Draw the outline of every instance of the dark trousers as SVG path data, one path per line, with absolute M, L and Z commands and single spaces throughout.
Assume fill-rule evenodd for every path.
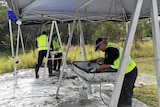
M 56 71 L 57 65 L 58 63 L 58 70 L 60 70 L 60 68 L 62 60 L 62 53 L 59 53 L 55 55 L 54 58 L 54 68 Z M 60 58 L 61 59 L 56 59 L 56 58 Z
M 123 83 L 121 92 L 119 100 L 119 104 L 130 105 L 132 104 L 132 100 L 133 90 L 135 86 L 134 86 L 137 76 L 137 74 L 138 70 L 136 66 L 132 71 L 126 74 L 125 75 Z
M 47 50 L 42 50 L 38 52 L 38 63 L 36 64 L 36 68 L 39 68 L 41 65 L 44 58 L 45 56 L 46 58 Z M 48 60 L 47 64 L 48 66 L 52 66 L 52 60 Z M 49 52 L 49 57 L 47 58 L 51 58 L 51 56 Z

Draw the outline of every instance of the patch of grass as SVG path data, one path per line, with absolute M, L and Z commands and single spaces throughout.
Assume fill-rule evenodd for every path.
M 132 57 L 137 57 L 135 58 L 144 57 L 153 57 L 154 55 L 153 45 L 153 41 L 150 41 L 146 42 L 138 42 L 133 44 L 131 54 Z
M 143 102 L 151 107 L 158 107 L 158 96 L 157 85 L 147 85 L 149 86 L 140 87 L 136 87 L 134 90 L 134 96 L 133 97 Z
M 74 61 L 84 61 L 84 55 L 83 50 L 80 50 L 79 46 L 72 46 L 69 51 L 67 59 L 67 62 L 68 64 L 73 62 Z M 84 48 L 86 48 L 85 52 L 86 50 L 86 59 L 88 60 L 95 59 L 99 57 L 104 57 L 104 53 L 99 51 L 94 52 L 96 51 L 94 51 L 95 47 L 92 45 L 88 45 Z
M 136 63 L 138 68 L 138 72 L 141 73 L 149 74 L 155 76 L 156 74 L 155 68 L 155 64 L 154 57 L 147 57 L 143 58 L 145 57 L 142 57 L 138 58 L 132 58 L 134 59 Z
M 1 63 L 0 70 L 0 74 L 1 74 L 13 71 L 13 65 L 12 60 L 9 60 L 12 58 L 8 57 L 0 57 L 0 65 Z
M 17 69 L 32 68 L 34 67 L 37 60 L 37 55 L 37 51 L 35 51 L 36 53 L 35 53 L 32 51 L 30 51 L 30 52 L 26 54 L 26 57 L 24 54 L 20 54 L 18 57 L 18 63 L 15 65 L 17 65 Z M 0 61 L 1 65 L 0 68 L 0 74 L 11 72 L 15 71 L 14 70 L 13 65 L 14 59 L 16 62 L 16 58 L 13 59 L 11 56 L 8 56 L 9 54 L 4 55 L 3 53 L 3 56 L 0 57 Z

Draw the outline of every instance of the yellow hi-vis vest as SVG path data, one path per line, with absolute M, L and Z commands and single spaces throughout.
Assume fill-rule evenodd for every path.
M 48 37 L 45 35 L 39 35 L 41 36 L 37 37 L 38 49 L 38 51 L 44 50 L 48 50 Z
M 62 50 L 60 49 L 59 41 L 58 40 L 53 40 L 53 47 L 54 49 L 58 49 L 57 51 L 58 53 L 62 53 Z M 59 48 L 59 49 L 58 49 Z
M 120 62 L 122 55 L 123 48 L 114 43 L 108 42 L 107 45 L 107 47 L 111 47 L 116 48 L 119 50 L 119 57 L 112 63 L 114 64 L 110 66 L 113 68 L 118 69 L 120 65 Z M 136 67 L 136 63 L 134 62 L 130 56 L 129 55 L 128 62 L 126 67 L 125 74 L 126 74 L 130 72 Z

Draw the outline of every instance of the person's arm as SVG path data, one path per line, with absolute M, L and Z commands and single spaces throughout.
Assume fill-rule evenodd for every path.
M 111 48 L 107 48 L 105 51 L 105 55 L 104 64 L 103 64 L 96 68 L 97 71 L 106 69 L 110 68 L 111 64 L 112 66 L 114 62 L 119 56 L 119 50 L 115 48 L 109 47 Z
M 95 69 L 98 71 L 110 68 L 110 64 L 103 64 L 98 67 Z

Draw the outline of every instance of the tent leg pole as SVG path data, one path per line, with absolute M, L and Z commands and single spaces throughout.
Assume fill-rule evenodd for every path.
M 68 38 L 71 36 L 71 24 L 68 24 L 68 34 L 69 34 L 69 37 Z M 69 44 L 69 47 L 71 47 L 71 43 Z M 70 48 L 70 51 L 72 52 L 71 48 Z M 71 56 L 72 56 L 72 53 L 71 53 Z M 66 62 L 65 62 L 66 63 Z M 66 65 L 67 65 L 67 64 Z
M 17 37 L 17 41 L 16 54 L 16 60 L 14 60 L 15 66 L 14 75 L 15 75 L 14 88 L 14 92 L 15 94 L 17 83 L 17 71 L 18 57 L 18 53 L 19 47 L 19 43 L 20 29 L 21 21 L 19 19 L 16 23 L 18 24 L 18 28 Z
M 11 47 L 12 57 L 14 60 L 14 53 L 13 40 L 12 29 L 11 20 L 9 20 L 9 25 L 10 37 Z M 16 68 L 14 66 L 12 67 Z M 14 65 L 16 64 L 12 64 Z M 14 61 L 13 60 L 13 62 L 14 62 Z
M 160 41 L 159 43 L 160 37 L 159 25 L 158 16 L 158 7 L 157 0 L 151 0 L 151 6 L 150 4 L 151 8 L 150 10 L 151 14 L 152 29 L 153 38 L 154 48 L 155 57 L 156 69 L 157 84 L 158 92 L 158 97 L 159 107 L 160 105 Z
M 62 43 L 59 31 L 58 26 L 56 20 L 55 22 L 55 26 L 58 37 L 58 38 L 62 52 L 62 57 L 64 60 L 64 53 Z
M 48 48 L 46 58 L 44 69 L 43 76 L 43 81 L 44 79 L 45 74 L 48 61 L 48 60 L 50 50 L 50 46 L 52 39 L 53 32 L 55 21 L 52 21 L 52 24 L 49 38 Z M 49 59 L 49 60 L 53 60 L 51 59 Z
M 11 20 L 9 18 L 9 25 L 10 37 L 11 47 L 12 55 L 12 59 L 13 63 L 14 73 L 16 72 L 16 68 L 15 59 L 14 53 L 13 40 L 12 29 Z M 15 89 L 16 85 L 15 87 L 16 75 L 15 78 L 14 85 L 13 98 L 15 97 L 14 93 L 15 95 Z
M 56 94 L 56 98 L 58 99 L 58 95 L 59 91 L 62 78 L 64 70 L 64 68 L 68 54 L 69 49 L 73 35 L 74 30 L 76 21 L 77 14 L 76 12 L 75 18 L 74 18 L 72 27 L 71 32 L 71 36 L 70 34 L 69 39 L 67 45 L 66 56 L 65 54 L 64 61 L 62 67 L 62 69 L 59 80 Z
M 115 84 L 114 90 L 112 95 L 111 100 L 109 107 L 117 107 L 118 103 L 121 90 L 123 81 L 124 79 L 124 75 L 125 71 L 124 73 L 127 63 L 128 59 L 131 49 L 135 33 L 139 17 L 143 2 L 143 0 L 138 0 L 137 3 L 137 5 L 136 5 L 134 13 L 133 12 L 132 17 L 129 31 L 127 35 L 127 40 L 126 40 L 123 52 L 122 57 L 120 64 L 120 66 L 118 70 L 118 74 Z
M 19 63 L 18 58 L 19 45 L 20 32 L 20 28 L 21 22 L 19 19 L 16 23 L 18 24 L 18 29 L 17 36 L 17 40 L 16 53 L 16 71 L 17 69 L 17 64 Z M 17 75 L 17 72 L 14 72 L 14 75 Z M 16 80 L 16 82 L 17 82 L 17 81 Z
M 84 40 L 84 36 L 82 28 L 82 26 L 79 14 L 78 12 L 78 20 L 80 32 L 80 38 L 81 42 L 80 40 L 81 46 L 83 49 L 84 58 L 86 61 L 86 53 Z
M 23 53 L 25 58 L 26 64 L 27 69 L 28 68 L 27 61 L 26 53 L 25 52 L 23 39 L 21 29 L 20 30 L 20 36 L 22 47 Z

